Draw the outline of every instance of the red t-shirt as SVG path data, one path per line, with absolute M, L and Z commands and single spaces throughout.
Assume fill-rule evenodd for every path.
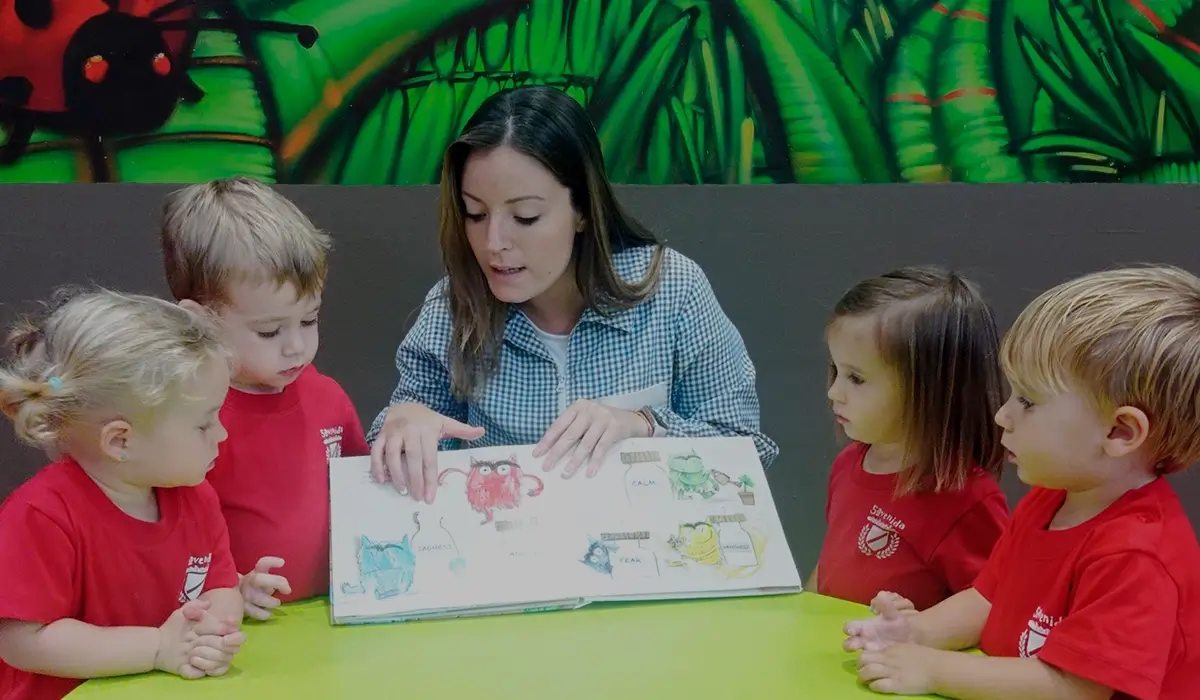
M 245 574 L 264 556 L 280 556 L 286 564 L 275 572 L 288 578 L 292 594 L 276 596 L 285 602 L 327 594 L 329 585 L 330 515 L 328 461 L 331 457 L 369 455 L 361 422 L 348 396 L 335 381 L 309 366 L 296 381 L 277 394 L 252 394 L 231 389 L 221 410 L 220 419 L 230 435 L 220 446 L 219 455 L 207 478 L 216 490 L 229 527 L 231 550 L 239 572 Z
M 1046 529 L 1065 499 L 1064 491 L 1034 488 L 1017 504 L 1011 524 L 974 586 L 993 605 L 981 636 L 980 649 L 991 656 L 1034 657 L 1057 668 L 1114 689 L 1114 698 L 1139 698 L 1143 700 L 1194 700 L 1200 697 L 1200 545 L 1173 489 L 1164 478 L 1126 494 L 1095 518 L 1073 528 L 1052 531 Z
M 970 586 L 1008 523 L 1009 511 L 1005 497 L 996 480 L 981 469 L 975 468 L 963 491 L 912 494 L 896 499 L 893 494 L 899 476 L 867 473 L 862 466 L 869 446 L 855 441 L 840 452 L 832 467 L 826 509 L 827 528 L 818 563 L 818 593 L 866 604 L 882 589 L 907 597 L 919 609 L 925 609 Z
M 153 523 L 138 520 L 121 511 L 74 461 L 68 458 L 48 465 L 0 504 L 0 618 L 48 624 L 67 617 L 101 627 L 128 626 L 159 627 L 184 601 L 195 599 L 206 590 L 237 587 L 238 579 L 228 547 L 228 534 L 214 493 L 209 485 L 156 490 L 160 519 Z M 40 700 L 63 697 L 82 681 L 34 674 L 15 669 L 0 661 L 0 698 L 7 700 Z

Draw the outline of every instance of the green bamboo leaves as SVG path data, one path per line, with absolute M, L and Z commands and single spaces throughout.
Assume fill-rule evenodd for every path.
M 312 49 L 304 49 L 289 35 L 264 33 L 254 36 L 254 48 L 268 78 L 283 135 L 279 148 L 282 175 L 291 181 L 305 181 L 310 170 L 327 168 L 327 163 L 308 163 L 305 159 L 327 155 L 328 141 L 339 141 L 347 112 L 378 77 L 423 41 L 434 37 L 454 19 L 492 3 L 487 0 L 441 0 L 435 3 L 424 0 L 298 0 L 290 3 L 270 4 L 269 12 L 258 11 L 257 18 L 312 25 L 319 29 L 322 37 Z
M 637 126 L 654 123 L 656 108 L 662 105 L 655 98 L 674 85 L 686 63 L 690 48 L 690 33 L 698 16 L 694 8 L 680 13 L 661 34 L 648 40 L 645 38 L 657 3 L 648 3 L 617 52 L 617 58 L 631 57 L 625 61 L 615 60 L 606 76 L 597 86 L 591 107 L 610 176 L 620 182 L 629 182 L 637 170 L 641 159 L 642 139 L 629 137 L 638 132 Z M 625 76 L 620 85 L 606 77 L 611 74 Z M 644 51 L 638 51 L 638 45 L 645 41 Z M 632 68 L 626 72 L 620 72 L 627 65 Z M 662 141 L 654 141 L 662 148 Z M 631 61 L 636 54 L 638 61 Z
M 208 94 L 198 105 L 181 104 L 163 129 L 91 144 L 56 133 L 36 132 L 22 161 L 0 169 L 0 182 L 45 182 L 78 180 L 193 181 L 242 172 L 266 181 L 360 184 L 424 184 L 438 181 L 443 152 L 486 98 L 514 85 L 543 84 L 563 90 L 587 109 L 597 129 L 613 181 L 644 184 L 793 182 L 820 183 L 1059 180 L 1153 182 L 1194 181 L 1200 164 L 1200 48 L 1189 32 L 1194 0 L 520 0 L 230 0 L 231 14 L 318 27 L 319 43 L 306 50 L 285 32 L 200 31 L 190 75 Z
M 30 143 L 21 159 L 13 165 L 0 167 L 0 183 L 54 183 L 78 181 L 90 182 L 96 179 L 87 160 L 82 154 L 82 143 L 51 131 L 37 130 L 32 136 Z M 0 125 L 0 142 L 7 142 L 8 132 Z
M 1018 182 L 1026 179 L 1022 162 L 1009 153 L 1010 136 L 999 101 L 989 59 L 988 20 L 992 0 L 950 0 L 930 6 L 900 41 L 887 80 L 886 100 L 892 141 L 902 179 L 913 182 L 965 181 L 969 182 Z
M 827 53 L 823 52 L 808 29 L 774 0 L 738 0 L 734 5 L 747 35 L 758 48 L 760 84 L 754 88 L 778 104 L 777 117 L 789 155 L 791 170 L 797 182 L 818 183 L 881 182 L 891 179 L 876 126 L 870 119 L 868 112 Z
M 1195 168 L 1177 166 L 1192 161 L 1200 142 L 1196 111 L 1200 104 L 1200 70 L 1191 59 L 1129 21 L 1116 26 L 1108 3 L 1094 0 L 1052 0 L 1048 27 L 1038 22 L 1016 24 L 1016 37 L 1035 76 L 1063 116 L 1053 128 L 1037 130 L 1020 144 L 1021 152 L 1053 156 L 1060 161 L 1075 180 L 1100 179 L 1155 182 L 1165 177 L 1190 178 Z

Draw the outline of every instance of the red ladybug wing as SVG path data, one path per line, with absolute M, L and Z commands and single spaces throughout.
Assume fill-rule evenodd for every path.
M 119 0 L 118 6 L 119 11 L 138 16 L 148 16 L 151 12 L 169 4 L 172 0 Z M 187 32 L 180 30 L 163 31 L 163 36 L 173 58 L 177 63 L 187 42 Z M 185 20 L 194 15 L 194 4 L 184 6 L 156 19 L 169 20 Z
M 54 0 L 51 23 L 43 29 L 31 29 L 17 18 L 13 0 L 0 0 L 0 77 L 24 77 L 30 81 L 32 89 L 29 101 L 23 105 L 15 105 L 35 112 L 52 113 L 65 111 L 63 84 L 63 54 L 70 39 L 83 22 L 109 9 L 103 0 Z

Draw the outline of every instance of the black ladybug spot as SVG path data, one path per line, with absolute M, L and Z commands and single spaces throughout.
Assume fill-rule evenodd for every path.
M 33 86 L 30 80 L 22 76 L 9 76 L 0 78 L 0 102 L 15 106 L 25 106 L 32 94 Z
M 318 38 L 318 34 L 315 28 L 310 26 L 300 26 L 297 31 L 297 40 L 305 49 L 310 48 L 314 45 Z
M 50 25 L 53 17 L 52 0 L 15 0 L 14 11 L 19 21 L 33 29 L 43 29 Z

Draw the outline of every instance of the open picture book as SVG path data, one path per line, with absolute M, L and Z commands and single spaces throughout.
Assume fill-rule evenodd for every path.
M 532 455 L 533 446 L 483 448 L 438 452 L 438 492 L 432 504 L 425 504 L 371 479 L 369 456 L 330 459 L 331 513 L 331 603 L 333 624 L 375 623 L 581 607 L 590 602 L 745 596 L 800 592 L 801 582 L 752 439 L 736 438 L 650 438 L 625 440 L 611 449 L 598 473 L 588 478 L 585 465 L 570 479 L 563 478 L 566 459 L 548 473 Z

